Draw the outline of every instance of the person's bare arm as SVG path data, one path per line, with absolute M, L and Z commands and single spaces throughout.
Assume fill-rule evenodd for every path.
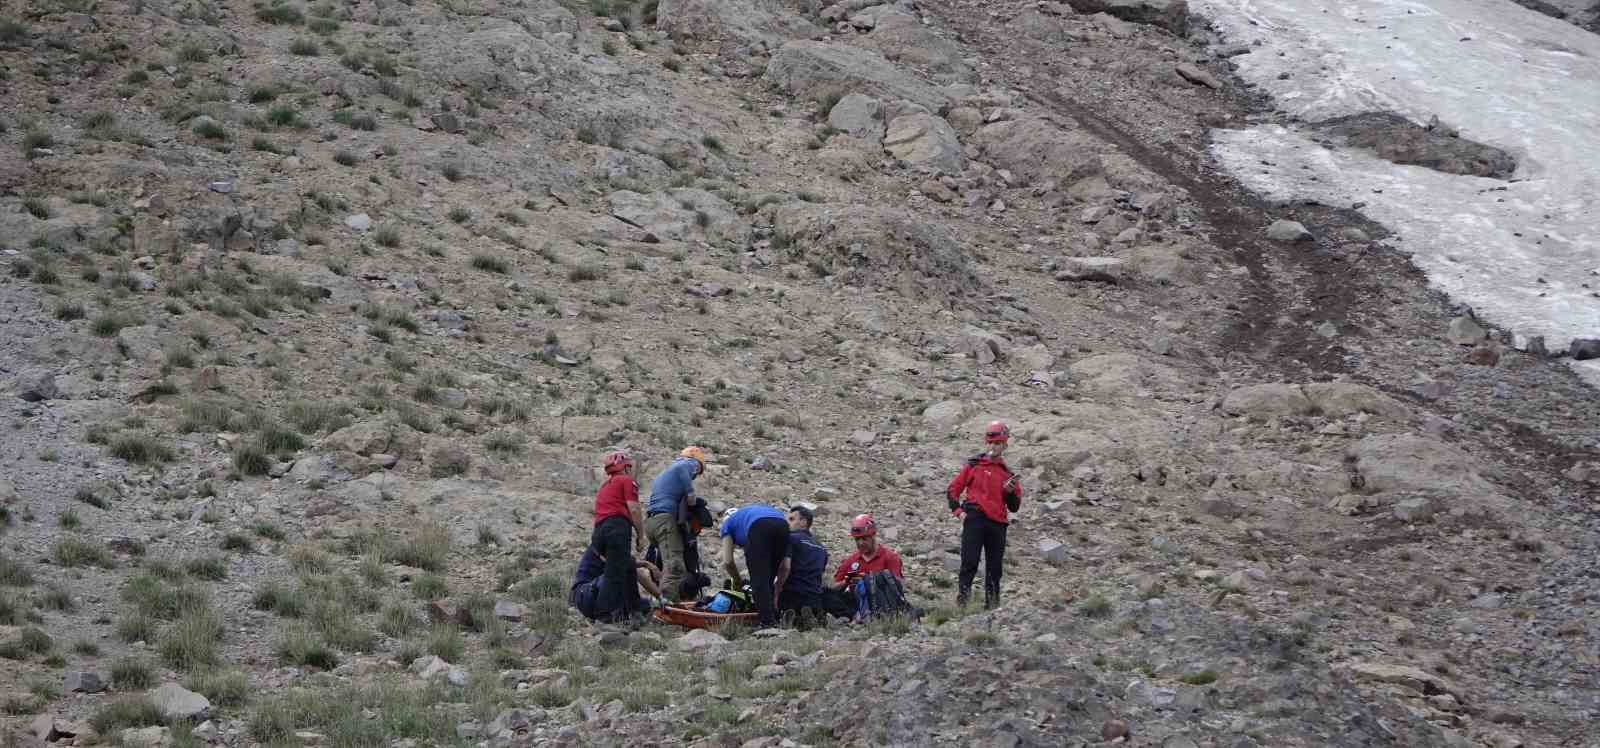
M 640 502 L 633 501 L 626 504 L 630 519 L 634 527 L 635 552 L 640 555 L 644 554 L 648 546 L 643 510 Z
M 742 579 L 739 573 L 734 554 L 735 544 L 732 536 L 724 536 L 722 540 L 721 559 L 721 567 L 728 579 L 732 581 L 734 588 L 742 586 Z
M 776 577 L 774 591 L 775 597 L 780 595 L 791 572 L 791 560 L 786 556 L 781 563 L 777 572 Z
M 651 575 L 647 573 L 647 574 L 637 576 L 638 584 L 653 598 L 661 598 L 661 591 Z

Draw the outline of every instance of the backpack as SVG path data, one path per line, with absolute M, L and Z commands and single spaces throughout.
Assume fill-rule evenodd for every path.
M 862 620 L 899 615 L 907 616 L 914 620 L 920 617 L 921 611 L 912 606 L 906 597 L 902 583 L 891 571 L 880 570 L 859 581 L 856 585 L 857 607 L 856 614 L 857 620 Z

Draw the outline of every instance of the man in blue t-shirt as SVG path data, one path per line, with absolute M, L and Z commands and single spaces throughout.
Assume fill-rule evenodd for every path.
M 775 600 L 776 588 L 789 570 L 788 550 L 790 529 L 785 513 L 774 507 L 762 504 L 753 504 L 745 507 L 729 509 L 724 515 L 719 530 L 722 541 L 721 566 L 736 590 L 743 585 L 734 556 L 734 547 L 742 547 L 759 616 L 759 627 L 774 627 L 778 622 Z
M 790 507 L 786 518 L 790 529 L 787 559 L 787 575 L 781 570 L 778 585 L 778 609 L 783 613 L 791 612 L 803 619 L 819 615 L 823 607 L 823 593 L 822 576 L 828 561 L 828 551 L 813 538 L 810 532 L 814 518 L 813 512 L 806 506 Z
M 679 583 L 690 575 L 691 570 L 687 568 L 685 550 L 689 521 L 697 502 L 694 492 L 694 481 L 704 470 L 706 458 L 703 450 L 696 446 L 684 448 L 678 458 L 652 480 L 650 497 L 646 505 L 645 531 L 650 541 L 656 545 L 661 559 L 662 578 L 660 588 L 670 595 L 677 595 Z

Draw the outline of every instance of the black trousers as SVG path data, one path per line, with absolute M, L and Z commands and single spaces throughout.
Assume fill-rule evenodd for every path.
M 985 568 L 984 587 L 986 608 L 993 608 L 999 604 L 1001 580 L 1008 525 L 990 518 L 975 507 L 969 507 L 966 512 L 961 539 L 961 565 L 959 575 L 958 603 L 963 605 L 967 602 L 978 566 L 980 553 L 984 556 Z
M 773 517 L 758 519 L 750 526 L 744 549 L 746 563 L 759 616 L 759 625 L 772 626 L 778 624 L 778 615 L 774 592 L 777 571 L 788 552 L 789 526 L 785 520 Z
M 641 608 L 638 592 L 637 573 L 632 555 L 633 545 L 633 525 L 627 518 L 612 515 L 593 528 L 590 544 L 605 558 L 602 586 L 595 606 L 601 617 L 610 615 L 620 618 L 633 613 Z

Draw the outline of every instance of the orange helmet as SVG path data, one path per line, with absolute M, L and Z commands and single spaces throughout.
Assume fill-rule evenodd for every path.
M 707 461 L 707 459 L 703 449 L 697 446 L 687 446 L 678 454 L 682 458 L 688 458 L 696 460 L 699 465 L 699 472 L 703 472 Z
M 992 422 L 986 427 L 985 436 L 986 443 L 1009 442 L 1010 430 L 1005 421 L 997 420 Z
M 870 537 L 876 535 L 877 527 L 875 521 L 870 514 L 859 514 L 851 521 L 850 528 L 850 535 L 853 537 Z
M 619 450 L 610 453 L 606 455 L 603 461 L 604 469 L 607 474 L 613 474 L 622 472 L 635 464 L 626 451 Z

